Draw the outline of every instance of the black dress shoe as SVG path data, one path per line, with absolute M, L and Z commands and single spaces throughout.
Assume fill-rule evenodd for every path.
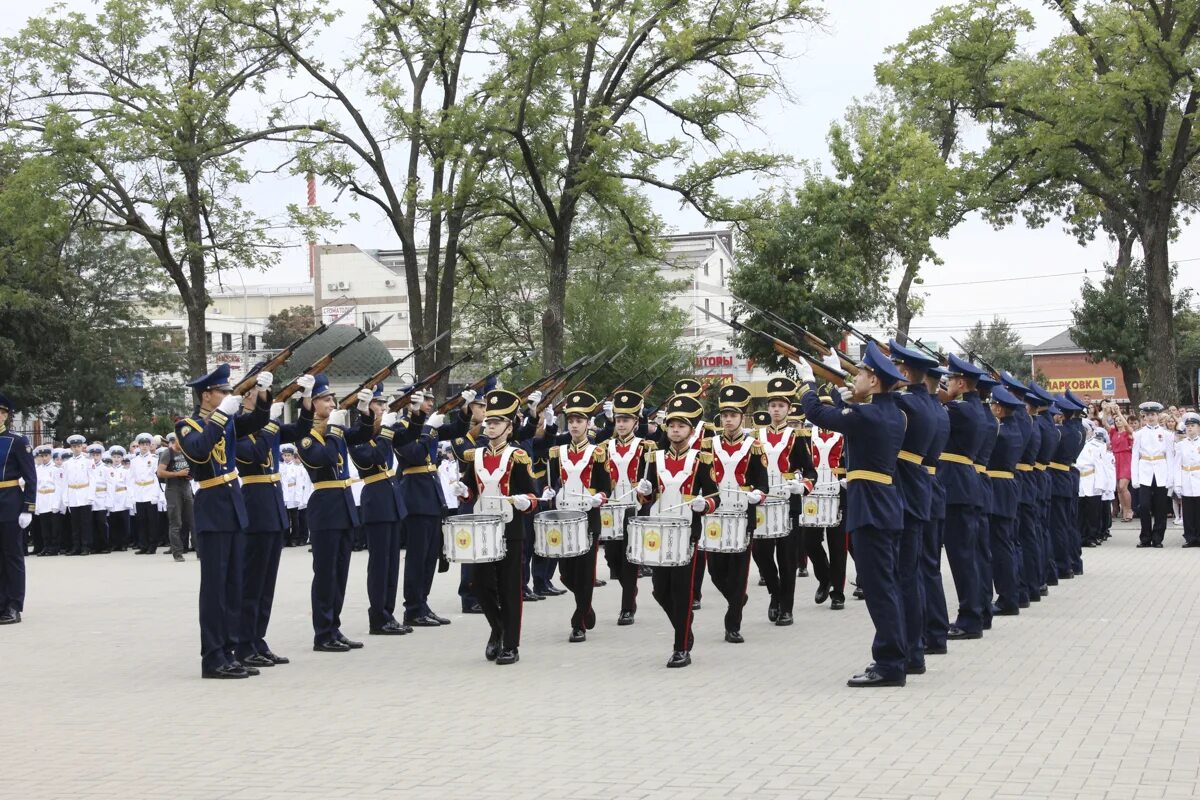
M 397 636 L 407 634 L 411 629 L 406 626 L 400 625 L 391 621 L 389 621 L 380 626 L 372 627 L 369 630 L 369 635 L 386 635 Z
M 814 596 L 814 602 L 819 605 L 824 603 L 828 598 L 830 594 L 829 587 L 824 586 L 819 587 Z
M 701 610 L 701 601 L 698 599 L 693 599 L 691 606 L 692 611 Z
M 1036 592 L 1030 596 L 1029 601 L 1030 603 L 1041 602 L 1042 598 L 1040 592 Z
M 423 615 L 418 617 L 405 619 L 405 624 L 414 627 L 440 627 L 442 623 L 431 616 L 427 615 Z
M 1136 545 L 1136 548 L 1150 548 L 1152 545 L 1148 543 L 1144 543 L 1140 542 Z
M 274 661 L 262 655 L 256 653 L 240 660 L 240 663 L 246 668 L 253 667 L 272 668 L 276 665 Z
M 250 673 L 241 667 L 233 665 L 224 665 L 213 670 L 206 670 L 202 671 L 202 678 L 209 679 L 242 679 L 250 677 Z
M 1059 580 L 1068 580 L 1073 579 L 1075 573 L 1071 572 L 1065 572 L 1067 573 L 1062 573 L 1058 575 Z
M 619 615 L 617 624 L 620 626 L 624 626 L 633 625 L 635 621 L 635 617 L 634 612 L 628 611 L 621 611 Z
M 516 648 L 509 648 L 505 649 L 501 649 L 498 654 L 495 661 L 496 665 L 508 665 L 516 663 L 519 659 L 519 654 Z
M 952 640 L 962 640 L 981 639 L 983 635 L 982 632 L 971 633 L 952 625 L 948 630 L 947 635 L 947 639 Z
M 802 566 L 798 570 L 798 577 L 808 577 L 809 574 L 807 568 Z
M 794 621 L 792 612 L 781 612 L 778 618 L 775 622 L 775 626 L 789 626 L 793 624 Z
M 9 625 L 21 623 L 21 613 L 15 610 L 11 609 L 0 615 L 0 625 Z
M 761 587 L 765 587 L 767 585 L 765 579 L 760 576 L 758 580 L 758 584 L 757 585 Z
M 551 582 L 547 581 L 546 583 L 540 586 L 535 586 L 534 591 L 538 594 L 548 597 L 561 595 L 566 593 L 567 591 L 556 586 Z
M 1159 542 L 1155 542 L 1152 546 L 1159 549 L 1163 548 L 1163 543 Z
M 847 686 L 856 688 L 877 687 L 903 687 L 906 683 L 906 678 L 902 676 L 892 679 L 884 678 L 871 668 L 862 673 L 854 676 L 847 681 Z
M 841 598 L 833 598 L 830 605 L 830 609 L 835 611 L 839 610 L 843 610 L 845 606 L 845 601 Z
M 485 649 L 485 658 L 489 661 L 495 661 L 500 653 L 501 647 L 501 643 L 499 639 L 490 639 Z
M 776 622 L 779 617 L 779 607 L 777 601 L 773 600 L 769 603 L 767 616 L 770 622 Z
M 291 660 L 286 657 L 280 656 L 269 650 L 262 654 L 262 655 L 277 665 L 282 665 L 289 664 Z
M 1182 544 L 1182 548 L 1191 548 L 1200 547 L 1200 542 L 1186 542 Z M 44 555 L 43 553 L 38 555 Z
M 531 590 L 523 590 L 523 600 L 526 602 L 535 602 L 543 600 L 547 597 Z M 477 613 L 482 613 L 482 609 Z
M 856 587 L 852 595 L 855 599 L 859 600 L 863 600 L 865 596 L 864 590 L 860 587 Z
M 739 631 L 731 631 L 727 630 L 725 633 L 725 641 L 729 643 L 744 643 L 744 638 Z
M 577 643 L 586 641 L 586 631 L 582 629 L 572 629 L 568 639 L 569 642 L 573 643 Z
M 182 554 L 176 553 L 172 555 L 175 562 L 184 562 L 185 558 Z
M 1052 577 L 1054 578 L 1047 579 L 1046 584 L 1048 586 L 1058 586 L 1059 582 L 1057 577 Z
M 948 649 L 946 645 L 939 646 L 926 646 L 924 650 L 924 655 L 944 655 L 948 653 Z
M 469 606 L 462 609 L 462 613 L 467 614 L 482 614 L 483 612 L 481 606 L 477 603 Z
M 1044 597 L 1048 595 L 1048 584 L 1040 586 L 1038 591 L 1040 596 Z
M 231 666 L 239 667 L 243 670 L 250 676 L 256 676 L 260 675 L 260 670 L 254 666 L 246 664 L 242 662 L 234 662 Z
M 602 579 L 596 578 L 594 581 L 594 587 L 602 587 L 607 585 L 607 581 Z
M 993 616 L 1019 616 L 1019 608 L 1005 608 L 994 604 L 991 611 Z
M 351 640 L 339 633 L 336 640 L 351 649 L 361 649 L 365 645 L 361 642 Z
M 451 625 L 451 620 L 447 618 L 442 617 L 431 610 L 428 614 L 428 616 L 435 620 L 441 625 Z
M 922 675 L 926 673 L 927 669 L 924 664 L 907 664 L 905 668 L 905 675 Z
M 328 641 L 314 644 L 313 650 L 316 652 L 342 653 L 349 652 L 350 647 L 337 640 Z
M 1029 608 L 1031 601 L 1028 599 L 1020 600 L 1018 605 L 1019 609 Z
M 671 656 L 666 665 L 669 668 L 681 668 L 691 665 L 691 659 L 690 652 L 682 651 L 674 651 Z

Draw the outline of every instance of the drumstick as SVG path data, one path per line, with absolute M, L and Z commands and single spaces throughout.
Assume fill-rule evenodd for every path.
M 658 514 L 664 512 L 690 505 L 693 500 L 702 498 L 709 499 L 719 496 L 721 492 L 720 491 L 707 495 L 703 495 L 695 497 L 690 500 L 664 508 L 658 510 Z

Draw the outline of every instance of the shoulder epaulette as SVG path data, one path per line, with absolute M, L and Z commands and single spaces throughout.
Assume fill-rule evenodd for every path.
M 641 443 L 643 448 L 644 452 L 648 453 L 652 453 L 657 451 L 657 447 L 656 443 L 652 441 L 647 439 L 643 439 Z
M 764 453 L 761 443 L 756 437 L 752 444 L 750 452 L 755 455 L 759 455 Z
M 473 462 L 475 458 L 475 449 L 467 449 L 462 455 L 462 460 L 466 462 Z
M 711 438 L 703 438 L 700 443 L 700 447 L 701 451 L 711 451 L 713 439 Z
M 513 454 L 511 458 L 512 463 L 528 465 L 532 463 L 532 460 L 527 452 L 518 448 Z
M 712 452 L 705 452 L 703 451 L 699 453 L 698 458 L 699 463 L 712 465 L 714 458 Z
M 593 460 L 598 463 L 601 463 L 607 460 L 607 452 L 606 443 L 601 443 L 595 447 L 593 454 Z

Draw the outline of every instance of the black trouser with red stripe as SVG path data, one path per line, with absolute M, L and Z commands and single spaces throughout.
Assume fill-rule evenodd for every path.
M 500 561 L 474 564 L 471 573 L 471 590 L 491 627 L 491 637 L 500 641 L 503 649 L 518 649 L 520 641 L 523 596 L 522 577 L 523 525 L 520 520 L 508 523 L 505 530 L 506 554 Z
M 800 553 L 800 529 L 794 524 L 789 534 L 781 538 L 762 538 L 756 537 L 752 539 L 752 555 L 760 575 L 765 582 L 771 598 L 771 605 L 779 609 L 780 613 L 793 613 L 798 561 Z
M 696 551 L 690 564 L 676 567 L 654 566 L 652 576 L 652 592 L 655 599 L 665 611 L 674 629 L 674 651 L 691 651 L 694 640 L 691 630 L 693 615 L 692 609 L 694 575 L 700 571 L 699 563 L 705 554 L 701 551 Z
M 714 584 L 728 603 L 724 621 L 726 631 L 740 632 L 744 607 L 747 600 L 747 584 L 751 558 L 749 550 L 738 553 L 707 552 L 708 569 Z
M 626 543 L 625 538 L 604 541 L 605 558 L 610 570 L 610 577 L 619 581 L 621 588 L 621 611 L 635 613 L 637 609 L 637 582 L 639 574 L 639 565 L 629 562 L 626 557 Z
M 575 609 L 571 618 L 572 630 L 594 629 L 596 622 L 596 617 L 592 604 L 596 574 L 597 556 L 597 545 L 599 522 L 598 512 L 589 512 L 589 529 L 591 545 L 587 553 L 579 556 L 559 558 L 559 570 L 564 586 L 573 594 L 575 601 Z M 591 526 L 591 515 L 596 513 L 596 526 Z
M 847 564 L 848 544 L 844 522 L 840 522 L 835 528 L 806 527 L 801 529 L 804 540 L 804 548 L 813 567 L 813 574 L 819 584 L 829 587 L 830 593 L 835 599 L 844 600 Z M 827 539 L 829 552 L 827 557 L 822 544 L 822 539 Z

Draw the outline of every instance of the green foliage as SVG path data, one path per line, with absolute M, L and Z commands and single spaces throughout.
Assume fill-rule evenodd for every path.
M 262 345 L 264 349 L 274 350 L 281 349 L 312 331 L 317 325 L 315 312 L 312 306 L 301 305 L 287 308 L 269 316 L 262 334 Z
M 977 321 L 968 331 L 962 343 L 970 353 L 976 355 L 998 370 L 1007 370 L 1019 379 L 1024 380 L 1029 378 L 1029 362 L 1025 355 L 1025 348 L 1019 334 L 1008 321 L 995 316 L 992 321 L 986 325 L 981 321 Z

